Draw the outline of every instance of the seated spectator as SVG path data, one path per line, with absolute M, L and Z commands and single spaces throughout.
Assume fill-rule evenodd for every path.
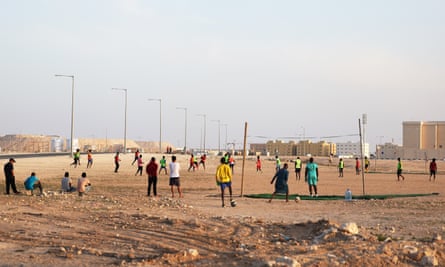
M 69 172 L 65 172 L 64 176 L 61 181 L 61 188 L 62 192 L 68 192 L 68 193 L 76 191 L 76 188 L 72 186 L 72 180 L 69 176 Z
M 87 175 L 84 171 L 81 176 L 78 180 L 77 189 L 79 195 L 81 198 L 84 194 L 85 193 L 89 191 L 91 187 L 91 184 L 88 178 L 87 179 Z
M 41 183 L 34 172 L 32 172 L 30 177 L 29 177 L 25 180 L 24 185 L 26 190 L 30 190 L 31 191 L 31 195 L 33 195 L 33 190 L 37 188 L 39 188 L 41 196 L 43 193 L 43 191 Z

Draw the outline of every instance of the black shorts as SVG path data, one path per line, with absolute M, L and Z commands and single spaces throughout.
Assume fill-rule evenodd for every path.
M 179 177 L 170 177 L 169 181 L 169 185 L 172 186 L 180 186 L 180 181 Z

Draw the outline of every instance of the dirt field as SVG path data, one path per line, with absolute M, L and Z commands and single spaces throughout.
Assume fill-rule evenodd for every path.
M 445 246 L 442 238 L 445 232 L 445 186 L 444 175 L 440 173 L 435 182 L 428 182 L 424 161 L 404 162 L 405 181 L 397 181 L 395 173 L 396 161 L 372 161 L 370 171 L 365 176 L 365 191 L 366 195 L 440 193 L 431 196 L 396 198 L 381 200 L 359 200 L 351 202 L 318 199 L 286 202 L 276 198 L 269 204 L 266 199 L 241 198 L 242 159 L 237 157 L 233 186 L 237 206 L 222 208 L 218 189 L 215 183 L 214 174 L 219 158 L 208 157 L 206 170 L 187 172 L 188 158 L 178 155 L 181 166 L 181 181 L 184 197 L 180 199 L 171 197 L 167 174 L 159 175 L 157 199 L 147 197 L 147 176 L 135 176 L 136 167 L 131 165 L 133 154 L 123 155 L 119 174 L 114 173 L 113 155 L 94 155 L 94 166 L 86 170 L 86 157 L 82 156 L 80 168 L 69 167 L 71 159 L 66 156 L 18 159 L 15 165 L 17 185 L 23 193 L 23 180 L 34 170 L 43 183 L 47 196 L 13 195 L 0 194 L 0 266 L 108 266 L 115 265 L 138 266 L 386 266 L 445 266 Z M 363 191 L 362 175 L 356 176 L 352 161 L 347 160 L 344 178 L 337 178 L 337 168 L 328 165 L 327 159 L 315 158 L 320 167 L 319 195 L 344 195 L 346 188 L 351 188 L 353 195 L 361 195 Z M 249 158 L 245 164 L 243 194 L 272 193 L 273 187 L 270 183 L 274 169 L 273 159 L 263 158 L 263 173 L 256 173 L 254 158 Z M 85 170 L 93 185 L 92 190 L 82 198 L 75 194 L 59 194 L 60 180 L 66 170 L 75 181 Z M 296 181 L 294 171 L 290 168 L 289 188 L 291 194 L 309 195 L 305 180 Z M 4 178 L 1 178 L 0 191 L 5 192 Z M 438 162 L 439 171 L 445 167 L 445 162 Z M 143 154 L 145 162 L 154 155 Z M 158 161 L 161 155 L 155 155 Z

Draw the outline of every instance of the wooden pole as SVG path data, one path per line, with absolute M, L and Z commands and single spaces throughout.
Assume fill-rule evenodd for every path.
M 241 180 L 241 197 L 243 197 L 243 193 L 244 177 L 245 166 L 246 156 L 247 150 L 246 152 L 247 135 L 247 127 L 248 125 L 246 121 L 245 123 L 244 136 L 243 153 L 242 171 Z
M 363 141 L 362 137 L 361 122 L 359 118 L 358 123 L 359 123 L 359 127 L 360 145 L 361 163 L 362 181 L 362 187 L 363 195 L 365 195 L 365 182 L 363 162 Z

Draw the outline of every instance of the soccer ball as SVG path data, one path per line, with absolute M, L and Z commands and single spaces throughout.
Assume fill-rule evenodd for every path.
M 231 208 L 232 207 L 236 207 L 237 203 L 235 200 L 234 200 L 230 201 Z
M 298 195 L 295 199 L 295 202 L 299 202 L 301 199 Z

